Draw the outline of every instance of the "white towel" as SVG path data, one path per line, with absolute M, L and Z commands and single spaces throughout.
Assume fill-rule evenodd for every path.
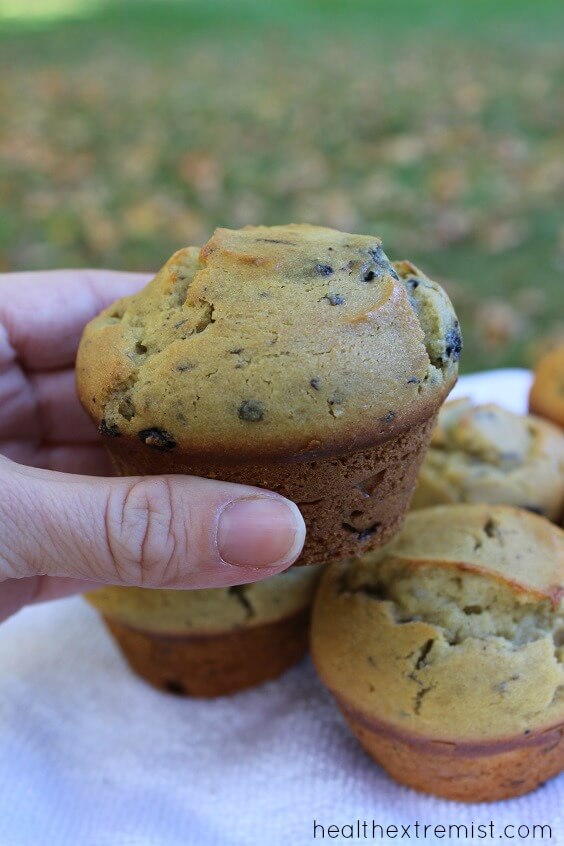
M 131 674 L 94 612 L 79 597 L 24 610 L 0 627 L 0 846 L 224 846 L 298 846 L 317 843 L 432 843 L 545 842 L 564 845 L 564 776 L 558 777 L 530 796 L 492 805 L 461 805 L 424 796 L 394 784 L 361 750 L 315 675 L 308 659 L 281 678 L 251 691 L 212 701 L 189 700 L 159 693 Z M 455 394 L 494 400 L 523 411 L 530 378 L 526 371 L 502 371 L 462 378 Z M 552 836 L 537 829 L 533 840 L 533 826 L 551 826 Z M 448 831 L 448 825 L 459 825 L 460 837 Z

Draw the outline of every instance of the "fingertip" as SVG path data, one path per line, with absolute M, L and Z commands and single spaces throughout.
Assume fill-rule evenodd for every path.
M 275 573 L 284 570 L 294 562 L 300 553 L 305 539 L 305 524 L 299 509 L 293 502 L 274 494 L 257 495 L 238 498 L 226 503 L 220 512 L 217 529 L 217 546 L 222 561 L 234 567 L 248 568 L 253 570 L 264 569 Z

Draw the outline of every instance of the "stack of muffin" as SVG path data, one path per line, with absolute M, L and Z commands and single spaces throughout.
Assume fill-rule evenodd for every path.
M 462 341 L 457 320 L 446 293 L 407 261 L 390 263 L 378 239 L 311 226 L 292 225 L 217 231 L 203 249 L 186 248 L 175 254 L 142 293 L 115 303 L 87 326 L 77 360 L 78 390 L 120 474 L 189 473 L 272 489 L 298 503 L 307 525 L 307 541 L 296 568 L 267 581 L 225 589 L 190 591 L 107 588 L 90 595 L 133 668 L 153 684 L 173 692 L 209 696 L 233 692 L 276 676 L 301 657 L 306 649 L 309 612 L 322 566 L 329 562 L 315 601 L 311 641 L 315 665 L 365 748 L 400 782 L 453 798 L 493 799 L 525 792 L 564 767 L 563 532 L 551 524 L 563 505 L 563 433 L 546 422 L 464 402 L 447 404 L 435 429 L 438 411 L 455 382 Z M 400 530 L 430 438 L 432 445 L 421 471 L 413 510 Z

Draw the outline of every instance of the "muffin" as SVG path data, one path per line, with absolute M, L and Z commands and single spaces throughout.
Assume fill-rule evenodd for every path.
M 87 599 L 100 613 L 133 670 L 157 688 L 173 693 L 204 697 L 213 697 L 236 692 L 275 678 L 303 657 L 307 650 L 310 607 L 320 572 L 320 567 L 294 569 L 259 582 L 222 589 L 185 591 L 179 590 L 160 590 L 126 587 L 106 587 L 88 594 Z
M 469 398 L 448 402 L 440 411 L 437 427 L 432 435 L 431 444 L 422 465 L 411 507 L 416 508 L 459 502 L 477 502 L 520 506 L 556 521 L 564 504 L 564 435 L 557 427 L 537 417 L 515 414 L 492 403 L 474 406 Z
M 446 293 L 408 262 L 389 263 L 378 238 L 346 234 L 322 227 L 295 225 L 218 230 L 201 250 L 189 247 L 176 253 L 142 292 L 117 302 L 88 324 L 77 355 L 78 396 L 101 432 L 119 474 L 187 473 L 272 489 L 298 503 L 309 531 L 299 564 L 318 564 L 359 554 L 388 540 L 401 524 L 441 404 L 455 382 L 461 342 L 458 322 Z
M 564 429 L 564 345 L 560 345 L 546 354 L 538 363 L 534 373 L 534 378 L 529 398 L 529 407 L 530 411 L 551 421 Z
M 439 506 L 410 513 L 400 534 L 386 547 L 354 560 L 332 564 L 324 575 L 314 604 L 311 649 L 317 669 L 364 749 L 398 782 L 421 791 L 460 801 L 492 801 L 527 793 L 564 769 L 564 532 L 540 516 L 510 506 L 466 505 Z

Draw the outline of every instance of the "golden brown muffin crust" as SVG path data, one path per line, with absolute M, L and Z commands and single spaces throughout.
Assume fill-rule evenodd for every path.
M 131 628 L 112 618 L 106 618 L 105 622 L 132 669 L 147 681 L 162 690 L 179 695 L 214 697 L 229 694 L 258 685 L 277 677 L 305 655 L 308 645 L 309 609 L 304 609 L 287 617 L 250 628 L 244 628 L 220 634 L 168 636 L 158 633 Z
M 341 701 L 341 708 L 349 724 L 363 747 L 397 781 L 417 790 L 452 800 L 475 803 L 497 801 L 525 794 L 535 789 L 560 772 L 564 765 L 564 726 L 496 743 L 459 743 L 440 741 L 400 733 L 349 707 Z

